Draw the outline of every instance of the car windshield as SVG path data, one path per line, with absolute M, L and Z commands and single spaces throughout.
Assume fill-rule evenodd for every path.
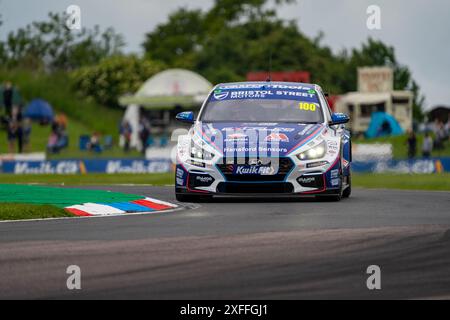
M 208 122 L 282 122 L 305 123 L 316 123 L 323 122 L 323 114 L 319 102 L 304 101 L 300 98 L 299 100 L 285 99 L 246 99 L 224 100 L 220 101 L 209 100 L 202 112 L 201 121 Z

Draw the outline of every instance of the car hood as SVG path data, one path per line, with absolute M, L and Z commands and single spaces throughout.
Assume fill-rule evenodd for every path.
M 297 151 L 296 150 L 314 139 L 322 133 L 326 133 L 324 124 L 272 123 L 235 123 L 231 122 L 221 123 L 197 123 L 194 127 L 194 133 L 213 148 L 223 155 L 235 154 L 253 156 L 286 156 Z

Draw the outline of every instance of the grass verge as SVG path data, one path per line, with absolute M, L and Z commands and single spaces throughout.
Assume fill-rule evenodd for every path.
M 72 175 L 13 175 L 5 174 L 0 176 L 2 183 L 52 184 L 77 185 L 103 185 L 124 184 L 153 185 L 157 186 L 174 185 L 174 173 L 165 173 L 163 174 L 114 174 L 116 175 L 102 174 Z M 354 187 L 375 188 L 399 189 L 412 190 L 429 190 L 450 191 L 450 173 L 444 173 L 442 174 L 353 174 L 352 178 Z
M 24 175 L 4 174 L 0 175 L 1 183 L 8 184 L 14 183 L 29 184 L 38 184 L 79 185 L 101 185 L 124 184 L 157 185 L 157 186 L 174 184 L 174 173 L 163 173 L 161 174 L 97 174 L 75 175 Z
M 355 187 L 374 188 L 392 189 L 415 190 L 446 191 L 450 191 L 450 173 L 444 173 L 440 174 L 352 174 L 352 182 Z
M 51 218 L 70 217 L 74 216 L 67 212 L 60 208 L 54 206 L 48 205 L 32 205 L 28 204 L 6 203 L 0 203 L 0 220 L 15 220 L 32 219 Z

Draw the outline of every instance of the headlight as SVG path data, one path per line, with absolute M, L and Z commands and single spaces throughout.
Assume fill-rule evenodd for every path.
M 299 154 L 297 156 L 299 160 L 309 160 L 318 159 L 324 157 L 326 152 L 326 145 L 325 140 L 318 145 Z
M 202 142 L 202 146 L 199 145 L 192 140 L 191 142 L 190 153 L 190 158 L 189 162 L 194 165 L 202 167 L 205 167 L 205 162 L 203 161 L 210 161 L 214 158 L 214 154 L 205 150 Z

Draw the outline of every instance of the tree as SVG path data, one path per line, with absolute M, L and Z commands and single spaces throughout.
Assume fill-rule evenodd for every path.
M 163 61 L 169 65 L 189 67 L 190 56 L 200 49 L 198 46 L 204 41 L 205 32 L 204 17 L 200 10 L 194 10 L 190 11 L 185 9 L 180 9 L 169 16 L 168 23 L 157 26 L 154 31 L 146 35 L 146 40 L 143 45 L 148 57 L 152 59 Z
M 229 28 L 233 23 L 251 20 L 254 21 L 267 19 L 275 17 L 275 11 L 264 8 L 270 3 L 278 4 L 295 2 L 295 0 L 215 0 L 215 4 L 211 10 L 207 12 L 203 12 L 200 10 L 190 10 L 183 8 L 179 9 L 172 14 L 170 14 L 167 22 L 159 25 L 153 31 L 146 34 L 146 39 L 142 45 L 148 57 L 162 61 L 171 66 L 177 67 L 194 68 L 198 54 L 207 48 L 205 46 L 207 42 L 216 36 L 216 34 L 225 28 Z
M 414 116 L 420 119 L 420 112 L 423 101 L 417 83 L 413 80 L 409 69 L 397 61 L 394 48 L 370 38 L 363 44 L 361 48 L 334 54 L 331 49 L 321 43 L 323 33 L 312 39 L 302 33 L 295 22 L 289 22 L 278 18 L 273 6 L 296 2 L 292 0 L 215 0 L 213 7 L 207 11 L 180 9 L 170 15 L 168 21 L 159 25 L 152 31 L 147 34 L 143 46 L 147 56 L 162 61 L 171 67 L 182 67 L 191 69 L 203 75 L 213 83 L 244 80 L 247 73 L 251 71 L 267 71 L 269 67 L 269 58 L 272 54 L 272 70 L 302 70 L 309 71 L 313 82 L 318 83 L 327 91 L 337 95 L 357 89 L 357 68 L 361 66 L 391 66 L 394 70 L 394 88 L 400 90 L 412 90 L 414 94 Z
M 91 29 L 84 28 L 80 31 L 73 31 L 68 29 L 65 25 L 66 15 L 49 13 L 49 21 L 35 22 L 8 34 L 6 41 L 0 44 L 0 48 L 3 52 L 5 65 L 9 67 L 23 66 L 35 69 L 42 67 L 48 68 L 52 70 L 72 70 L 79 67 L 96 63 L 105 57 L 119 53 L 121 48 L 124 44 L 122 36 L 115 33 L 113 29 L 109 28 L 102 32 L 98 26 Z
M 142 59 L 134 55 L 118 55 L 110 57 L 104 58 L 97 65 L 83 67 L 76 70 L 71 73 L 71 77 L 75 89 L 84 96 L 88 96 L 92 98 L 98 103 L 106 106 L 113 107 L 118 106 L 118 98 L 122 95 L 128 93 L 133 93 L 139 89 L 143 82 L 156 73 L 162 70 L 164 66 L 160 63 L 147 59 Z

